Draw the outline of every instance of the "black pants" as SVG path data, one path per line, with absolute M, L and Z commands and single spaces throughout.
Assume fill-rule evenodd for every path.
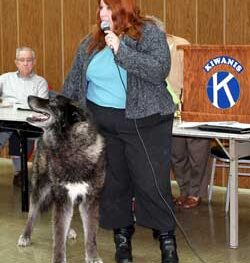
M 175 222 L 167 206 L 160 196 L 156 184 L 159 186 L 159 190 L 171 209 L 173 209 L 171 193 L 170 174 L 170 155 L 172 132 L 173 115 L 165 116 L 158 114 L 147 117 L 136 121 L 140 135 L 149 155 L 155 174 L 155 178 L 154 176 L 141 141 L 135 127 L 135 120 L 125 119 L 125 111 L 117 109 L 101 107 L 96 105 L 88 101 L 88 107 L 92 112 L 101 132 L 106 139 L 107 147 L 107 156 L 106 179 L 100 202 L 100 226 L 109 229 L 124 227 L 134 223 L 131 202 L 133 195 L 136 201 L 135 209 L 136 223 L 143 226 L 164 231 L 174 230 L 175 226 Z
M 9 154 L 12 156 L 19 156 L 21 155 L 20 150 L 20 140 L 16 132 L 13 132 L 9 140 Z M 32 151 L 33 145 L 33 141 L 28 140 L 27 145 L 27 149 L 28 155 L 30 155 Z
M 209 180 L 208 169 L 208 162 L 210 150 L 211 139 L 198 138 L 180 137 L 173 137 L 171 157 L 171 164 L 179 186 L 181 195 L 186 196 L 195 196 L 206 197 Z

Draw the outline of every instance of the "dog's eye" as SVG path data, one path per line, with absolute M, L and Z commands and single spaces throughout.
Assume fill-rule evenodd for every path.
M 55 107 L 58 108 L 58 104 L 55 98 L 54 100 L 52 100 L 50 101 L 50 105 L 51 107 Z
M 80 113 L 75 111 L 72 113 L 72 117 L 73 121 L 77 122 L 78 121 L 83 121 L 84 119 L 82 115 L 80 114 L 78 114 Z

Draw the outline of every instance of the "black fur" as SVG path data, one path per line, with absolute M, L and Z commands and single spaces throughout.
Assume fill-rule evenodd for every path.
M 80 214 L 83 222 L 85 238 L 85 260 L 89 263 L 103 263 L 98 255 L 96 245 L 96 235 L 98 223 L 98 205 L 100 193 L 104 180 L 104 169 L 105 165 L 104 150 L 104 141 L 98 132 L 90 114 L 72 103 L 68 98 L 59 95 L 49 100 L 31 96 L 27 99 L 32 110 L 41 114 L 26 119 L 30 124 L 42 128 L 44 132 L 38 143 L 33 165 L 33 171 L 31 181 L 32 185 L 32 189 L 30 201 L 30 209 L 25 229 L 18 241 L 18 246 L 26 246 L 30 244 L 31 240 L 31 234 L 36 216 L 40 212 L 47 209 L 53 204 L 54 241 L 53 254 L 53 263 L 66 263 L 66 238 L 68 234 L 73 213 L 73 207 L 75 204 L 79 205 Z

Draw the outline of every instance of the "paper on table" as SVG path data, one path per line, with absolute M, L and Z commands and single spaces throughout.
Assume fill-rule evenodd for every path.
M 184 122 L 186 121 L 182 122 L 178 125 L 178 127 L 183 128 L 191 128 L 198 127 L 200 125 L 207 124 L 207 122 Z
M 220 122 L 209 122 L 205 124 L 207 124 L 220 127 L 225 127 L 236 128 L 245 129 L 250 128 L 250 123 L 244 123 L 233 121 L 224 121 Z
M 211 125 L 219 127 L 225 127 L 236 128 L 245 129 L 250 128 L 250 123 L 242 123 L 234 121 L 222 121 L 218 122 L 183 122 L 178 125 L 181 128 L 190 128 L 197 127 L 201 125 Z
M 13 104 L 10 103 L 5 101 L 1 101 L 3 102 L 0 102 L 0 108 L 13 107 Z

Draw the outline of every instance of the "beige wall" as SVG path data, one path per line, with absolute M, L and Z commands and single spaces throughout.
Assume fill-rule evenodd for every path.
M 15 47 L 22 45 L 27 45 L 33 47 L 37 54 L 37 64 L 36 69 L 38 73 L 44 76 L 55 90 L 59 90 L 72 62 L 74 53 L 79 42 L 88 32 L 91 25 L 95 20 L 96 0 L 0 0 L 0 74 L 7 71 L 16 70 L 14 65 Z M 250 20 L 250 0 L 136 0 L 143 13 L 157 16 L 164 21 L 168 33 L 178 35 L 188 39 L 191 43 L 202 44 L 250 44 L 250 32 L 249 28 Z

